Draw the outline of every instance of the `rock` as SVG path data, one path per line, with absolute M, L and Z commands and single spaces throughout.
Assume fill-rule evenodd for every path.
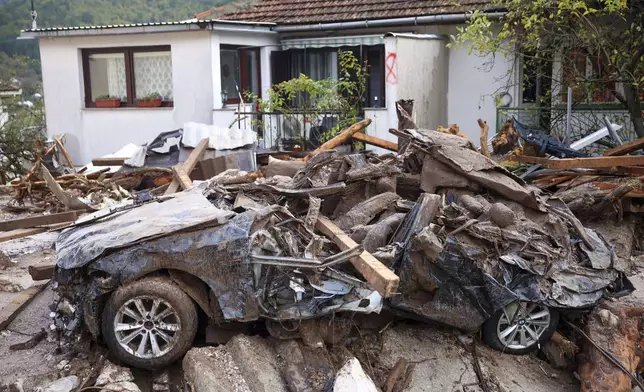
M 513 225 L 516 221 L 516 217 L 513 211 L 508 207 L 504 204 L 500 203 L 494 203 L 491 207 L 488 213 L 491 221 L 500 227 L 503 228 Z
M 248 387 L 252 392 L 288 392 L 282 379 L 280 371 L 277 366 L 278 360 L 277 355 L 267 343 L 266 339 L 256 336 L 236 335 L 226 346 L 239 368 L 239 371 L 245 380 Z
M 4 274 L 0 276 L 0 291 L 7 292 L 20 292 L 25 290 L 32 286 L 34 282 L 26 270 L 21 273 L 9 274 Z
M 360 363 L 355 357 L 347 361 L 337 374 L 334 384 L 333 392 L 353 392 L 357 391 L 366 392 L 377 392 L 378 390 L 372 380 L 364 371 Z
M 109 384 L 114 384 L 116 383 L 133 381 L 134 378 L 130 369 L 125 367 L 118 366 L 106 360 L 105 364 L 99 375 L 95 384 L 97 386 L 103 386 Z
M 471 336 L 467 335 L 459 335 L 458 338 L 459 342 L 464 345 L 469 347 L 473 342 L 473 338 Z
M 66 368 L 65 367 L 69 365 L 69 360 L 61 360 L 56 366 L 56 367 L 58 370 L 62 370 Z
M 459 203 L 469 211 L 473 216 L 475 218 L 479 216 L 485 212 L 485 206 L 474 197 L 469 195 L 463 195 L 458 198 Z
M 430 227 L 425 227 L 420 233 L 412 238 L 411 247 L 412 245 L 412 250 L 422 252 L 425 257 L 430 261 L 435 262 L 438 257 L 443 249 L 443 245 L 436 235 L 431 231 Z
M 74 389 L 79 386 L 79 380 L 77 376 L 69 376 L 55 381 L 44 388 L 40 389 L 40 392 L 70 392 Z
M 215 347 L 191 348 L 182 361 L 185 380 L 192 387 L 192 392 L 251 392 L 246 382 L 242 376 L 234 360 L 226 346 L 219 346 Z
M 605 325 L 613 327 L 617 327 L 619 324 L 619 318 L 614 314 L 610 311 L 606 309 L 603 309 L 598 312 L 601 322 Z
M 135 383 L 128 381 L 124 381 L 122 382 L 106 384 L 103 388 L 104 391 L 117 392 L 142 392 L 139 388 Z
M 0 251 L 0 270 L 3 270 L 14 265 L 10 258 L 4 251 Z

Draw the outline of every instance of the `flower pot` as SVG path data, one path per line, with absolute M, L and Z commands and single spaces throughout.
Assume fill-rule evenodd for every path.
M 121 99 L 119 98 L 115 98 L 117 99 L 97 99 L 95 102 L 96 107 L 99 108 L 115 108 L 120 107 L 121 103 Z
M 156 98 L 158 99 L 150 100 L 137 100 L 137 107 L 151 108 L 152 107 L 160 107 L 162 103 L 162 99 L 160 98 Z

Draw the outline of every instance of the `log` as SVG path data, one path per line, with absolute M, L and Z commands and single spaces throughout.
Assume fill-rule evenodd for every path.
M 644 138 L 640 138 L 625 144 L 610 149 L 604 152 L 603 156 L 618 156 L 627 154 L 640 149 L 644 148 Z
M 361 273 L 369 285 L 385 297 L 390 297 L 396 294 L 399 282 L 398 276 L 367 251 L 363 251 L 359 256 L 353 257 L 350 261 L 357 271 Z M 320 216 L 316 224 L 316 229 L 333 241 L 341 250 L 345 250 L 359 246 L 348 235 L 326 217 Z
M 490 154 L 488 150 L 488 139 L 489 127 L 486 122 L 481 119 L 477 119 L 478 123 L 481 130 L 480 139 L 481 153 L 485 156 L 490 158 Z
M 77 219 L 80 213 L 75 211 L 69 211 L 69 212 L 47 215 L 34 216 L 26 218 L 0 222 L 0 231 L 7 231 L 19 229 L 33 228 L 34 227 L 53 224 L 73 221 Z
M 382 139 L 362 133 L 357 133 L 353 135 L 352 134 L 352 138 L 359 141 L 385 149 L 395 152 L 399 151 L 397 143 Z
M 339 217 L 335 222 L 341 230 L 348 230 L 359 225 L 364 225 L 368 223 L 378 214 L 387 208 L 393 203 L 401 198 L 396 194 L 391 192 L 381 194 L 377 195 L 356 205 L 345 214 Z
M 607 156 L 591 158 L 575 158 L 553 159 L 544 158 L 520 155 L 509 156 L 509 160 L 513 161 L 526 163 L 539 164 L 546 168 L 560 169 L 577 168 L 607 168 L 615 166 L 644 166 L 644 156 Z
M 195 148 L 188 157 L 181 165 L 177 165 L 173 167 L 173 172 L 174 176 L 172 181 L 163 195 L 168 195 L 177 192 L 182 182 L 186 184 L 185 178 L 181 179 L 177 177 L 177 173 L 175 170 L 176 166 L 181 166 L 182 172 L 187 174 L 192 172 L 196 166 L 203 156 L 206 150 L 209 143 L 209 138 L 204 138 Z M 190 187 L 192 183 L 190 180 Z
M 371 119 L 366 119 L 352 125 L 348 128 L 330 140 L 326 142 L 319 147 L 315 150 L 308 154 L 303 160 L 306 162 L 316 155 L 323 151 L 330 150 L 348 141 L 355 133 L 359 132 L 371 124 Z
M 578 371 L 580 378 L 582 392 L 598 392 L 602 391 L 621 392 L 632 392 L 632 379 L 615 365 L 601 350 L 605 350 L 613 355 L 631 373 L 635 375 L 639 361 L 636 351 L 639 339 L 638 325 L 640 321 L 636 318 L 629 318 L 626 313 L 626 309 L 613 307 L 609 310 L 600 305 L 592 313 L 586 326 L 586 335 L 599 345 L 601 349 L 592 344 L 588 339 L 584 340 L 583 350 L 585 359 L 580 365 Z

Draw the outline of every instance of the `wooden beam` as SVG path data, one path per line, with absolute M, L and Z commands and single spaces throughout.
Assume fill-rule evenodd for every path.
M 33 299 L 47 286 L 49 282 L 37 286 L 33 286 L 23 291 L 14 294 L 8 304 L 0 310 L 0 330 L 4 330 Z
M 73 169 L 74 167 L 72 160 L 67 150 L 66 150 L 62 141 L 62 137 L 60 138 L 54 137 L 54 139 L 61 153 L 67 162 L 69 167 Z
M 348 128 L 344 130 L 333 138 L 329 140 L 303 158 L 304 161 L 306 162 L 313 157 L 323 151 L 329 150 L 334 148 L 346 142 L 355 134 L 365 128 L 371 124 L 371 119 L 366 119 L 352 125 Z
M 0 231 L 7 231 L 19 229 L 24 229 L 53 224 L 67 222 L 75 221 L 80 214 L 80 212 L 74 211 L 69 211 L 55 214 L 34 216 L 25 218 L 1 222 L 0 223 Z
M 190 154 L 186 160 L 180 165 L 175 165 L 181 167 L 181 171 L 187 175 L 193 171 L 197 164 L 203 156 L 208 146 L 209 142 L 209 138 L 204 138 L 195 148 Z M 176 193 L 183 182 L 185 183 L 185 179 L 182 180 L 177 177 L 177 173 L 180 173 L 176 171 L 174 166 L 173 168 L 173 179 L 164 194 L 165 195 Z M 193 184 L 190 180 L 190 186 Z
M 192 182 L 187 173 L 182 169 L 181 165 L 177 165 L 172 167 L 173 175 L 175 180 L 176 179 L 179 183 L 180 187 L 185 190 L 191 187 L 192 187 Z
M 49 230 L 47 227 L 38 227 L 40 228 L 19 229 L 6 232 L 0 233 L 0 243 L 15 239 L 23 238 L 29 236 L 45 232 Z
M 385 149 L 395 152 L 399 151 L 397 143 L 382 139 L 359 132 L 360 133 L 352 134 L 352 138 L 359 141 Z
M 397 293 L 399 281 L 399 277 L 367 251 L 355 257 L 350 260 L 353 265 L 362 275 L 370 285 L 384 297 L 390 297 Z M 344 250 L 356 247 L 358 244 L 354 241 L 342 230 L 326 217 L 320 216 L 316 223 L 316 229 L 328 237 L 342 250 Z
M 539 164 L 547 168 L 559 169 L 578 168 L 607 168 L 617 166 L 644 166 L 644 156 L 609 156 L 590 158 L 579 158 L 551 159 L 519 155 L 521 156 L 510 156 L 510 160 L 519 162 L 528 163 Z
M 52 279 L 56 264 L 47 264 L 45 265 L 34 265 L 28 266 L 28 271 L 31 277 L 35 281 Z
M 608 150 L 604 152 L 603 156 L 617 156 L 624 155 L 637 150 L 644 148 L 644 138 L 640 138 L 635 140 Z
M 106 158 L 100 158 L 92 159 L 92 164 L 95 166 L 122 166 L 126 160 L 131 159 L 129 158 L 108 157 Z

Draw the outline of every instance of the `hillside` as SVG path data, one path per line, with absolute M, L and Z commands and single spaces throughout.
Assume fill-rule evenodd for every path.
M 232 3 L 234 0 L 34 0 L 35 6 L 38 16 L 38 27 L 45 27 L 79 25 L 94 25 L 141 22 L 177 21 L 192 18 L 194 14 L 208 9 L 214 6 Z M 29 0 L 0 0 L 0 51 L 9 54 L 23 54 L 36 59 L 39 53 L 35 41 L 15 40 L 22 29 L 28 29 L 31 25 Z

